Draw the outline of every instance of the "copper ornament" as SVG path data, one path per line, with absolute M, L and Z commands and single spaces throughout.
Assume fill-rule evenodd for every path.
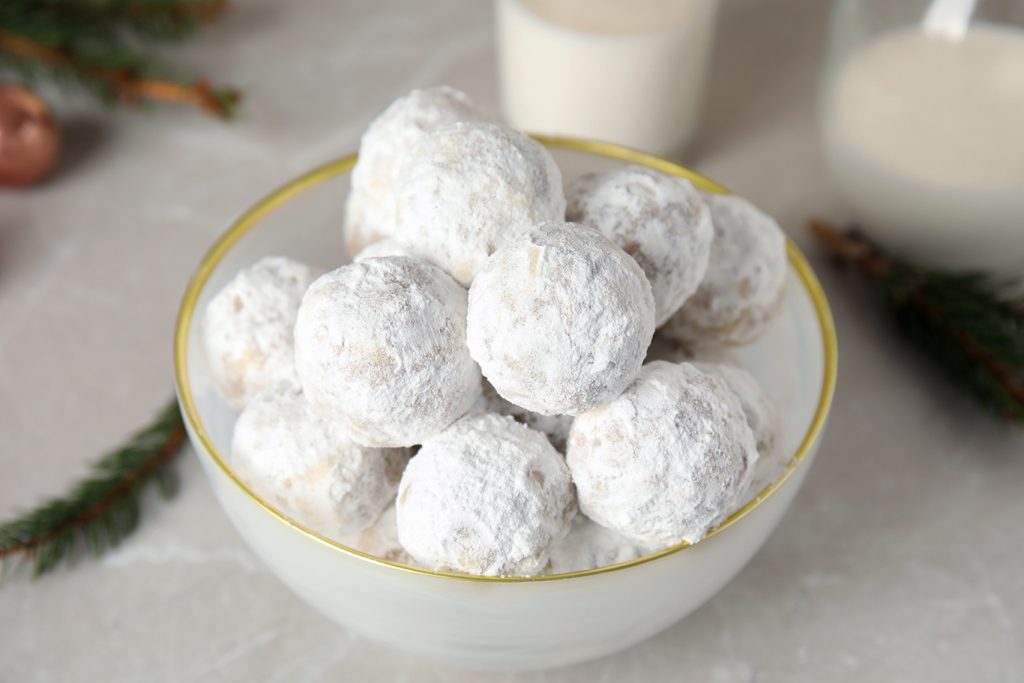
M 23 87 L 8 85 L 0 85 L 0 185 L 21 186 L 33 184 L 41 180 L 52 170 L 58 154 L 60 143 L 59 131 L 45 103 L 33 93 Z

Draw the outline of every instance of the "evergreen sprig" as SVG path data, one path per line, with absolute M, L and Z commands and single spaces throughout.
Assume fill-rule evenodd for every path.
M 821 243 L 842 262 L 855 265 L 873 284 L 885 308 L 903 335 L 927 355 L 953 383 L 996 414 L 1012 423 L 1024 425 L 1024 299 L 1008 294 L 1012 284 L 977 273 L 952 273 L 917 267 L 885 253 L 857 230 L 841 231 L 821 221 L 813 221 L 810 227 Z
M 10 521 L 0 524 L 0 564 L 12 559 L 32 560 L 34 575 L 39 576 L 61 565 L 73 563 L 86 549 L 96 556 L 115 546 L 138 527 L 141 493 L 154 485 L 166 499 L 177 491 L 177 479 L 170 464 L 185 440 L 185 430 L 177 404 L 173 401 L 157 414 L 155 420 L 118 449 L 104 456 L 93 465 L 90 474 L 73 486 L 65 496 L 50 500 Z
M 183 79 L 151 51 L 154 42 L 182 40 L 191 36 L 202 24 L 216 19 L 227 7 L 226 0 L 3 0 L 0 4 L 0 74 L 8 73 L 31 87 L 47 79 L 62 85 L 76 84 L 109 103 L 137 104 L 151 100 L 191 105 L 218 117 L 229 117 L 234 113 L 239 99 L 238 91 L 228 88 L 215 88 L 204 80 Z

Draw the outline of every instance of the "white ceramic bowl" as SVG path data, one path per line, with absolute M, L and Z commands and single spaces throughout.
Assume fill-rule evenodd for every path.
M 668 627 L 713 596 L 749 561 L 778 523 L 805 478 L 823 430 L 835 382 L 837 357 L 835 335 L 828 305 L 815 277 L 798 248 L 789 243 L 790 279 L 782 311 L 763 338 L 737 353 L 777 402 L 783 417 L 784 445 L 793 456 L 787 473 L 695 546 L 676 546 L 636 561 L 570 574 L 523 578 L 485 578 L 426 571 L 367 556 L 309 530 L 256 495 L 234 475 L 229 462 L 231 433 L 237 415 L 217 397 L 200 348 L 199 322 L 207 302 L 239 269 L 268 254 L 282 254 L 327 267 L 336 267 L 345 259 L 341 231 L 344 200 L 354 157 L 348 157 L 315 170 L 282 187 L 249 210 L 220 238 L 203 260 L 188 287 L 177 324 L 175 346 L 177 390 L 191 440 L 222 507 L 250 547 L 287 586 L 329 618 L 368 637 L 408 651 L 458 665 L 480 669 L 536 669 L 592 659 L 631 646 Z M 638 163 L 688 178 L 707 191 L 725 191 L 719 184 L 659 158 L 601 143 L 544 138 L 569 182 L 582 173 L 605 170 L 626 163 Z

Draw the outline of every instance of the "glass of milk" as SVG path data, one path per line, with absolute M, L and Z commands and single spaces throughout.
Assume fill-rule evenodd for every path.
M 713 37 L 718 0 L 496 0 L 496 24 L 500 86 L 505 116 L 512 125 L 533 132 L 577 136 L 613 142 L 664 155 L 679 154 L 691 140 L 697 123 Z
M 825 156 L 836 185 L 865 230 L 887 248 L 923 264 L 956 269 L 983 269 L 1009 274 L 1024 273 L 1024 0 L 837 0 L 834 9 L 821 88 L 820 123 Z

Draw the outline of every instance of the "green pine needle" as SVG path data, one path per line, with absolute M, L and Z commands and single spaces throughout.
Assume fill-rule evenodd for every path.
M 75 86 L 97 96 L 102 102 L 134 104 L 157 100 L 191 105 L 216 116 L 228 118 L 235 112 L 239 97 L 233 89 L 209 87 L 204 81 L 181 76 L 153 51 L 155 42 L 181 41 L 191 36 L 205 23 L 216 19 L 227 7 L 227 0 L 1 0 L 0 5 L 0 77 L 11 77 L 32 88 L 50 80 L 62 87 Z
M 118 449 L 104 456 L 92 466 L 92 471 L 63 497 L 52 499 L 12 520 L 0 525 L 0 563 L 12 558 L 32 560 L 34 576 L 40 576 L 63 564 L 72 564 L 85 550 L 95 557 L 112 548 L 137 528 L 139 522 L 141 493 L 152 485 L 167 499 L 176 494 L 178 481 L 170 464 L 184 442 L 185 430 L 176 402 L 172 401 L 158 415 L 155 420 Z
M 951 382 L 992 412 L 1011 423 L 1024 425 L 1024 300 L 1016 300 L 1007 294 L 1013 284 L 975 273 L 950 273 L 917 267 L 888 255 L 857 231 L 842 232 L 822 222 L 812 222 L 811 229 L 828 250 L 842 261 L 856 266 L 873 284 L 886 310 L 902 334 L 938 366 Z

